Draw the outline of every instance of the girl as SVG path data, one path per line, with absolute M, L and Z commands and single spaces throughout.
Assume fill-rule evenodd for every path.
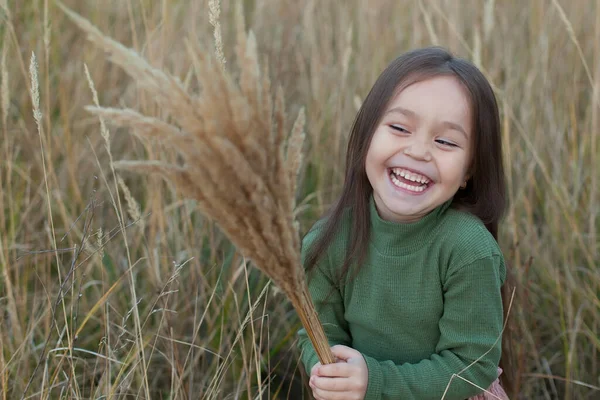
M 304 329 L 299 332 L 303 363 L 310 374 L 310 384 L 314 397 L 320 400 L 351 399 L 464 399 L 479 395 L 487 388 L 505 396 L 497 381 L 503 321 L 503 303 L 501 289 L 507 273 L 504 259 L 496 241 L 499 220 L 505 207 L 505 190 L 498 107 L 490 84 L 475 66 L 439 48 L 427 48 L 406 53 L 392 62 L 377 80 L 358 113 L 349 139 L 344 186 L 339 200 L 328 216 L 317 223 L 303 240 L 303 261 L 309 272 L 309 288 L 338 363 L 321 366 Z M 466 379 L 452 378 L 455 373 Z

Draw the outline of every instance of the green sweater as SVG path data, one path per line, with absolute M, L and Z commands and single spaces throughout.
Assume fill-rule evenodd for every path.
M 340 344 L 354 348 L 362 353 L 368 366 L 368 385 L 365 399 L 440 400 L 454 373 L 483 388 L 488 388 L 497 377 L 497 368 L 501 352 L 501 333 L 503 322 L 503 311 L 500 290 L 506 275 L 504 260 L 499 246 L 478 218 L 449 207 L 450 202 L 445 203 L 417 222 L 402 224 L 381 220 L 371 198 L 371 236 L 368 254 L 357 276 L 343 285 L 336 285 L 336 279 L 344 259 L 350 223 L 348 214 L 343 220 L 339 233 L 318 265 L 310 275 L 310 292 L 331 345 Z M 465 399 L 483 391 L 454 377 L 444 400 Z M 299 333 L 299 346 L 302 352 L 302 361 L 308 373 L 319 360 L 304 328 Z M 317 223 L 303 240 L 303 257 L 319 235 L 322 224 Z

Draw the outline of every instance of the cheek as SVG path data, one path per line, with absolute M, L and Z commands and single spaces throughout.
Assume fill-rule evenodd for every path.
M 382 172 L 385 168 L 385 155 L 382 151 L 381 145 L 380 141 L 372 140 L 366 155 L 365 162 L 365 171 L 370 184 L 373 187 L 375 183 L 380 177 Z M 376 137 L 372 138 L 376 140 Z
M 367 152 L 367 161 L 373 164 L 380 163 L 384 161 L 389 150 L 390 145 L 386 139 L 385 134 L 378 129 L 374 134 L 370 143 L 369 148 Z
M 468 171 L 469 167 L 466 156 L 458 155 L 450 155 L 444 158 L 439 164 L 438 167 L 441 175 L 448 183 L 452 182 L 454 184 L 459 185 L 463 183 L 468 176 Z
M 375 177 L 377 173 L 377 164 L 376 155 L 372 150 L 372 146 L 367 153 L 365 161 L 365 171 L 367 176 L 372 186 L 373 184 L 373 180 Z

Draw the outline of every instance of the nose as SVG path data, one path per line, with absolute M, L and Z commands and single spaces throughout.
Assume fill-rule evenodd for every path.
M 425 161 L 431 161 L 431 154 L 429 146 L 420 140 L 414 140 L 404 148 L 404 154 L 408 155 L 416 160 Z

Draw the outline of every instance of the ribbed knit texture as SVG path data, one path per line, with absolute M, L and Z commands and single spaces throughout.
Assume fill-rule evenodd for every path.
M 351 215 L 346 213 L 339 233 L 318 266 L 310 273 L 309 288 L 331 346 L 342 343 L 363 353 L 369 372 L 369 381 L 365 399 L 440 400 L 453 374 L 457 374 L 483 388 L 488 388 L 497 377 L 497 369 L 500 356 L 503 313 L 500 289 L 506 274 L 504 262 L 499 246 L 480 220 L 470 214 L 450 208 L 448 201 L 417 222 L 405 224 L 391 222 L 381 219 L 371 198 L 371 230 L 370 247 L 365 261 L 356 277 L 339 286 L 338 275 L 345 256 Z M 482 391 L 458 378 L 454 378 L 445 396 L 446 400 L 463 400 Z M 299 331 L 299 342 L 304 366 L 308 373 L 319 360 L 304 330 Z M 320 233 L 321 223 L 317 223 L 302 241 L 304 257 Z M 484 356 L 467 369 L 470 363 Z

